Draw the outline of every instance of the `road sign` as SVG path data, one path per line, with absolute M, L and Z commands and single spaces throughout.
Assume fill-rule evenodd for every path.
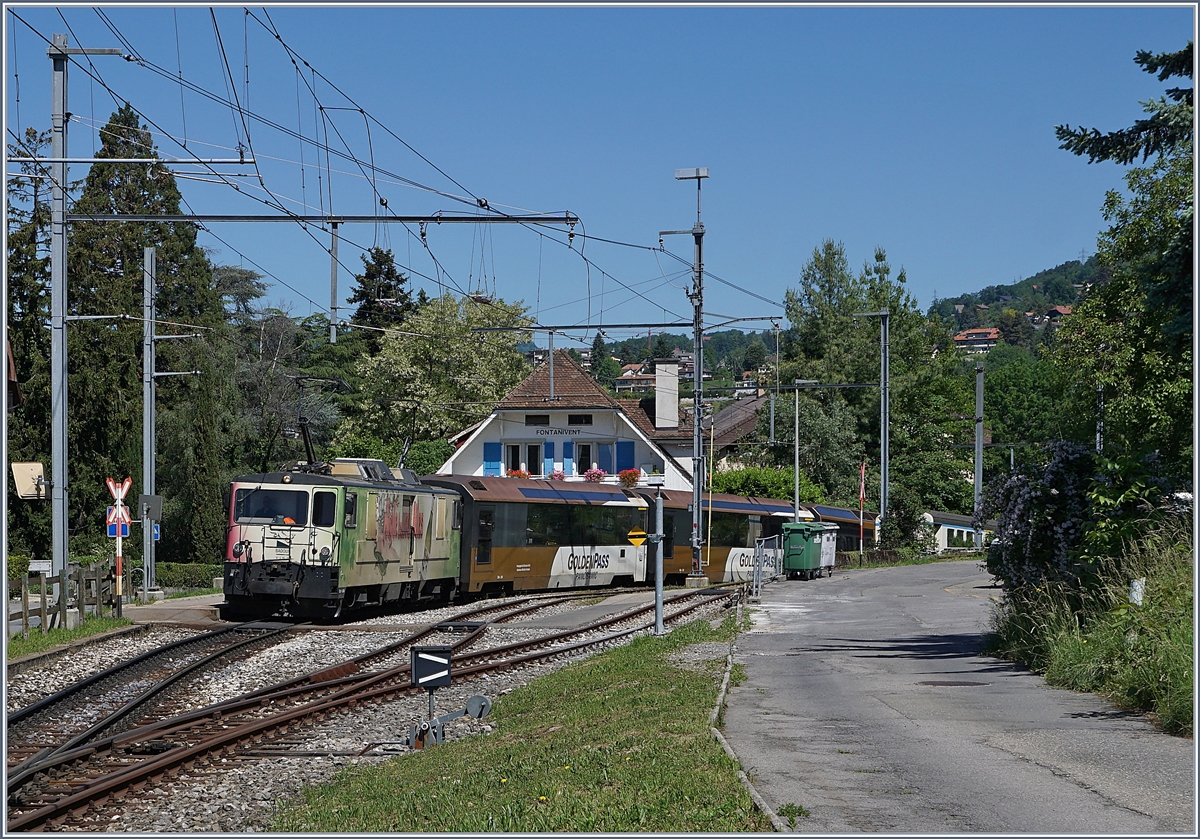
M 153 541 L 160 541 L 160 525 L 156 523 L 153 526 Z
M 120 523 L 126 525 L 131 524 L 131 518 L 128 508 L 122 504 L 107 507 L 106 524 L 113 524 Z
M 642 530 L 638 528 L 634 528 L 629 531 L 627 535 L 628 541 L 635 546 L 639 547 L 647 540 L 647 534 Z
M 110 538 L 117 538 L 119 536 L 124 538 L 129 536 L 129 524 L 123 522 L 118 525 L 118 524 L 114 522 L 107 525 L 107 536 Z M 120 528 L 120 532 L 118 535 L 118 526 Z
M 451 685 L 451 647 L 415 647 L 411 647 L 411 684 L 429 689 L 438 687 Z
M 113 478 L 106 478 L 106 484 L 114 500 L 121 501 L 125 496 L 132 485 L 131 478 L 127 477 L 120 485 Z

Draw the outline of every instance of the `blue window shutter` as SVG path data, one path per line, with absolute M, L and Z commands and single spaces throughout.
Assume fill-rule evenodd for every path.
M 604 443 L 598 445 L 598 468 L 607 473 L 612 473 L 613 459 L 613 445 Z
M 635 445 L 633 441 L 618 441 L 616 444 L 616 468 L 618 472 L 623 470 L 635 468 Z
M 543 447 L 544 451 L 543 474 L 548 475 L 554 470 L 555 446 L 554 441 L 545 441 Z
M 569 475 L 573 474 L 574 462 L 574 442 L 569 440 L 563 442 L 563 469 L 565 473 Z
M 485 442 L 483 446 L 484 450 L 484 476 L 497 476 L 501 475 L 502 444 L 498 442 Z

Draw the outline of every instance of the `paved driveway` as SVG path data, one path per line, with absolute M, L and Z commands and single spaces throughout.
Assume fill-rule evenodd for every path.
M 799 832 L 1195 833 L 1195 754 L 1193 741 L 1161 734 L 1140 716 L 1125 713 L 1098 697 L 1048 687 L 1040 677 L 977 653 L 996 591 L 975 561 L 892 568 L 838 571 L 831 579 L 773 582 L 765 587 L 760 603 L 750 605 L 754 628 L 739 638 L 734 657 L 749 679 L 730 691 L 723 731 L 761 795 L 775 811 L 790 803 L 806 807 L 812 815 L 795 819 Z

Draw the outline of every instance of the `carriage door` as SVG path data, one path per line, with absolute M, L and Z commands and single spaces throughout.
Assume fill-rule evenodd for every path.
M 492 555 L 492 545 L 495 526 L 495 506 L 479 506 L 478 514 L 477 548 L 475 562 L 476 566 L 490 566 Z

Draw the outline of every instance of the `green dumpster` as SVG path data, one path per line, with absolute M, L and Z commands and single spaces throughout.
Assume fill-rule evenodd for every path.
M 782 524 L 784 548 L 783 568 L 789 579 L 803 579 L 810 580 L 821 575 L 822 569 L 829 569 L 826 573 L 831 575 L 835 560 L 837 525 L 814 521 L 803 521 Z

